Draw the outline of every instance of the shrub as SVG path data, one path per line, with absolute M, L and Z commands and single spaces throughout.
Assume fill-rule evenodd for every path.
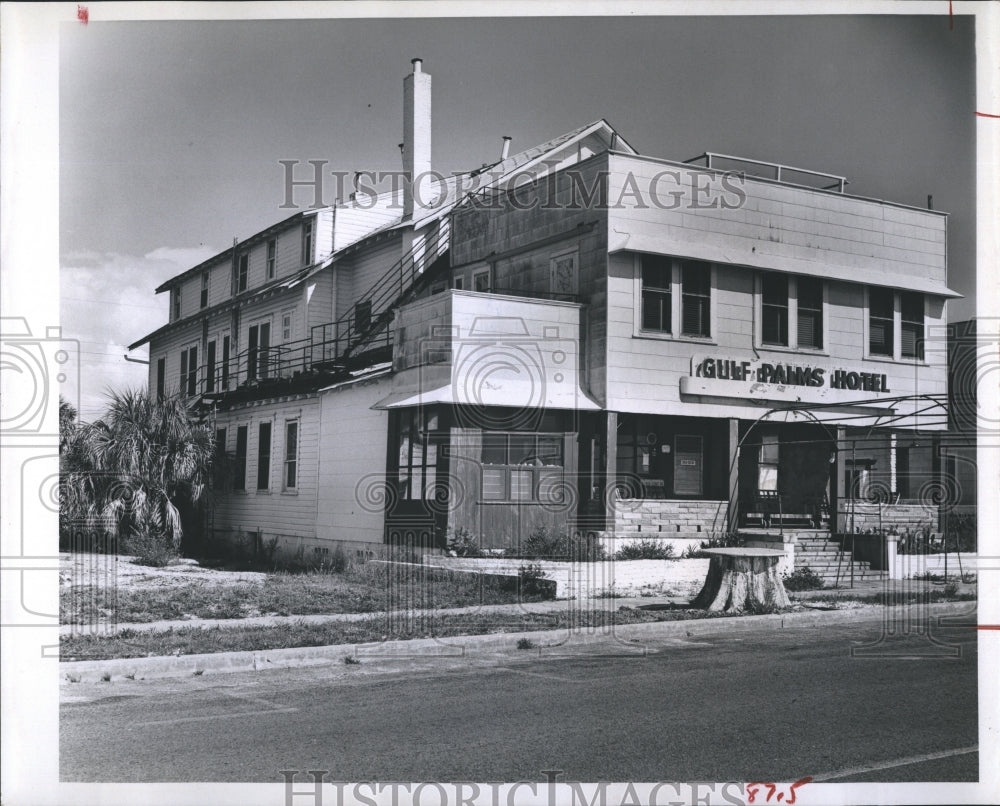
M 787 574 L 783 575 L 783 582 L 786 590 L 795 591 L 799 591 L 820 589 L 824 587 L 824 582 L 808 565 L 794 570 L 791 574 Z
M 448 533 L 446 537 L 446 548 L 447 552 L 450 556 L 461 557 L 477 557 L 482 556 L 482 552 L 479 546 L 478 541 L 467 529 L 461 527 Z
M 590 562 L 604 559 L 605 552 L 599 538 L 593 533 L 569 533 L 543 526 L 537 526 L 519 546 L 505 550 L 505 556 L 522 559 L 544 559 L 582 561 Z
M 618 560 L 667 560 L 674 559 L 674 548 L 672 544 L 650 539 L 642 539 L 642 540 L 623 546 L 615 553 L 614 558 Z
M 716 536 L 710 538 L 706 541 L 701 541 L 699 547 L 695 548 L 689 545 L 681 555 L 682 559 L 705 558 L 710 556 L 704 553 L 704 549 L 711 548 L 743 547 L 745 540 L 737 534 L 733 533 L 724 535 Z
M 123 554 L 135 556 L 134 563 L 153 567 L 163 567 L 168 565 L 178 557 L 178 552 L 167 539 L 148 534 L 128 536 L 121 541 L 121 550 Z
M 529 564 L 518 568 L 518 584 L 521 597 L 535 597 L 552 598 L 554 584 L 548 579 L 540 566 L 536 564 Z
M 517 649 L 522 650 L 527 650 L 532 649 L 536 646 L 534 642 L 530 639 L 525 637 L 521 637 L 517 642 Z

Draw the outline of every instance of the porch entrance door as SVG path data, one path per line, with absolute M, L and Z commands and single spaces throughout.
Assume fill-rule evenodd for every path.
M 703 442 L 701 436 L 693 435 L 677 435 L 675 439 L 674 460 L 674 495 L 699 496 L 703 494 L 704 462 Z

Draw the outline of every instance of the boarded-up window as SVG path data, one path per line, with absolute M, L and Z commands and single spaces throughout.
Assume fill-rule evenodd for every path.
M 482 499 L 486 501 L 544 501 L 548 503 L 561 503 L 564 492 L 562 487 L 564 456 L 562 435 L 527 433 L 483 433 L 482 438 Z

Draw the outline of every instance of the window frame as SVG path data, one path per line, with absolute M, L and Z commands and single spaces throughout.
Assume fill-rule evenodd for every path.
M 246 493 L 246 479 L 248 467 L 249 423 L 237 424 L 234 453 L 233 491 Z M 241 449 L 241 435 L 242 437 L 242 452 Z
M 266 262 L 266 280 L 274 280 L 276 276 L 276 253 L 277 237 L 267 239 L 265 248 Z
M 206 270 L 202 272 L 201 278 L 200 301 L 200 309 L 208 308 L 210 281 L 210 272 Z
M 828 333 L 829 319 L 829 284 L 826 279 L 818 276 L 788 273 L 770 269 L 760 269 L 755 273 L 754 284 L 754 325 L 753 344 L 755 349 L 767 351 L 786 352 L 803 352 L 824 356 L 829 354 L 826 346 L 829 341 Z M 764 305 L 763 300 L 763 279 L 766 274 L 783 275 L 787 278 L 788 290 L 788 299 L 786 333 L 786 344 L 767 342 L 763 340 Z M 821 290 L 820 326 L 817 330 L 820 346 L 804 345 L 799 342 L 800 299 L 799 282 L 802 278 L 818 282 Z M 804 308 L 809 311 L 818 309 Z
M 633 304 L 633 337 L 640 338 L 683 341 L 683 342 L 714 345 L 718 334 L 717 315 L 718 263 L 694 258 L 685 258 L 657 253 L 648 253 L 653 257 L 669 261 L 671 274 L 670 305 L 671 331 L 647 330 L 643 325 L 643 288 L 642 263 L 643 253 L 634 253 Z M 684 263 L 700 264 L 708 273 L 707 318 L 708 336 L 683 333 L 683 287 L 682 276 Z
M 247 347 L 246 380 L 265 379 L 269 377 L 269 356 L 273 345 L 271 341 L 271 321 L 270 316 L 248 322 L 247 333 Z M 266 345 L 261 337 L 266 332 Z
M 269 492 L 271 488 L 271 455 L 273 444 L 273 423 L 270 419 L 258 422 L 257 447 L 256 483 L 256 492 L 261 493 Z M 265 431 L 267 435 L 266 442 L 263 438 Z
M 206 365 L 205 388 L 206 393 L 214 393 L 216 384 L 216 368 L 218 347 L 216 337 L 208 341 L 206 348 Z
M 315 219 L 311 217 L 303 218 L 301 249 L 301 258 L 303 266 L 310 266 L 313 262 L 314 251 L 315 223 Z
M 180 351 L 180 378 L 179 391 L 181 396 L 190 397 L 198 394 L 198 343 L 192 343 Z
M 542 496 L 543 475 L 555 474 L 554 483 L 557 489 L 562 489 L 566 475 L 566 459 L 565 432 L 481 431 L 480 468 L 480 486 L 479 503 L 508 505 L 515 504 L 550 505 L 557 502 L 544 500 Z M 549 440 L 558 445 L 559 464 L 515 463 L 511 457 L 512 443 L 514 439 L 522 440 L 531 439 L 535 445 L 531 453 L 537 459 L 543 456 L 540 446 L 542 440 Z M 504 439 L 504 462 L 487 462 L 484 456 L 487 439 L 495 439 L 499 437 Z M 503 497 L 487 497 L 485 480 L 487 472 L 502 474 Z M 515 496 L 514 476 L 531 473 L 530 488 L 527 496 Z
M 897 293 L 899 301 L 898 305 L 900 324 L 900 335 L 899 344 L 901 360 L 910 360 L 925 361 L 925 348 L 927 309 L 926 295 L 920 292 L 899 290 Z M 907 354 L 904 350 L 903 334 L 909 326 L 919 325 L 919 329 L 914 338 L 914 354 Z M 906 297 L 912 297 L 919 301 L 920 315 L 920 321 L 908 319 L 904 310 Z
M 295 319 L 294 320 L 295 309 L 287 309 L 280 312 L 281 322 L 281 343 L 284 344 L 293 340 Z M 287 320 L 287 328 L 286 325 L 286 318 Z
M 904 295 L 914 295 L 922 300 L 922 322 L 920 327 L 923 339 L 926 339 L 929 295 L 923 292 L 879 286 L 866 285 L 864 291 L 864 360 L 927 364 L 926 349 L 918 349 L 915 355 L 903 355 L 902 337 L 904 322 L 902 318 L 902 303 Z M 875 353 L 871 351 L 871 289 L 881 290 L 891 294 L 893 305 L 893 316 L 891 326 L 893 345 L 892 353 Z M 908 320 L 905 324 L 914 325 L 915 321 Z
M 664 256 L 656 255 L 641 255 L 640 260 L 640 303 L 639 320 L 641 329 L 645 332 L 672 335 L 674 318 L 673 312 L 674 284 L 674 268 L 672 259 Z M 665 287 L 651 284 L 647 287 L 646 278 L 646 267 L 642 260 L 647 259 L 665 261 L 667 265 L 655 267 L 668 275 Z M 660 327 L 648 327 L 646 323 L 646 302 L 647 292 L 651 295 L 658 295 L 660 302 Z M 662 301 L 666 299 L 666 311 L 664 317 Z M 662 326 L 666 319 L 666 327 Z M 651 264 L 648 268 L 653 269 Z
M 172 304 L 171 308 L 173 317 L 172 321 L 178 321 L 181 317 L 181 286 L 178 285 L 171 291 L 172 295 Z
M 791 347 L 791 307 L 793 294 L 791 278 L 786 273 L 768 271 L 758 273 L 760 308 L 760 320 L 761 326 L 760 347 Z M 784 300 L 783 304 L 768 301 L 765 286 L 769 280 L 780 280 L 784 282 Z M 768 329 L 768 315 L 771 311 L 778 314 L 778 341 L 767 341 Z M 782 323 L 781 318 L 782 312 L 784 317 Z
M 487 266 L 471 271 L 472 284 L 472 290 L 478 293 L 492 293 L 492 272 L 491 267 Z M 481 289 L 477 287 L 477 280 L 482 277 L 486 278 L 485 288 Z
M 300 418 L 289 418 L 284 421 L 283 439 L 282 492 L 298 492 L 298 469 L 300 453 L 301 437 Z M 294 427 L 295 435 L 294 441 L 289 438 L 289 431 Z M 293 482 L 289 483 L 289 472 L 291 468 Z M 289 446 L 294 446 L 294 450 L 290 456 Z
M 250 255 L 249 250 L 244 250 L 239 253 L 237 260 L 236 294 L 242 293 L 248 290 L 249 268 L 249 261 Z
M 399 409 L 395 438 L 396 454 L 395 487 L 400 501 L 427 501 L 436 499 L 438 486 L 438 467 L 442 446 L 448 432 L 441 427 L 443 414 L 436 406 Z M 420 493 L 415 496 L 413 483 L 417 476 L 415 469 L 419 469 Z M 418 443 L 420 447 L 419 463 L 414 464 L 414 447 Z M 407 437 L 405 461 L 403 455 L 403 435 Z

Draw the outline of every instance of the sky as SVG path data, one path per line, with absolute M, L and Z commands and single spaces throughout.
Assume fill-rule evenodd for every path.
M 600 17 L 570 18 L 106 22 L 61 25 L 59 55 L 59 243 L 63 334 L 81 341 L 81 416 L 87 421 L 100 415 L 106 389 L 146 385 L 146 366 L 124 361 L 125 347 L 167 321 L 167 296 L 152 293 L 161 282 L 294 212 L 284 208 L 283 160 L 317 160 L 328 160 L 330 170 L 398 170 L 402 125 L 402 80 L 416 56 L 433 77 L 433 166 L 446 174 L 497 160 L 502 135 L 513 136 L 512 153 L 603 117 L 641 154 L 681 161 L 710 150 L 847 176 L 848 193 L 923 207 L 931 194 L 935 209 L 949 212 L 949 285 L 968 298 L 949 305 L 952 320 L 973 316 L 975 241 L 975 42 L 972 18 L 939 16 Z

